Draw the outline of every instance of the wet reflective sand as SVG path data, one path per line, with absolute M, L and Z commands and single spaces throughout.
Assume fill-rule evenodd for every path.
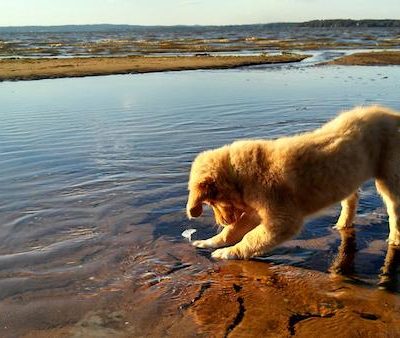
M 290 336 L 309 337 L 318 332 L 320 337 L 330 337 L 334 334 L 340 334 L 345 337 L 353 337 L 355 332 L 366 337 L 395 337 L 399 335 L 400 305 L 399 296 L 367 285 L 357 280 L 316 271 L 255 261 L 213 262 L 185 244 L 176 244 L 160 239 L 152 243 L 152 249 L 131 243 L 133 248 L 113 264 L 118 267 L 122 278 L 110 285 L 93 290 L 76 294 L 70 290 L 33 293 L 26 292 L 1 303 L 3 336 L 25 334 L 29 337 L 41 336 L 73 336 L 77 337 L 102 336 L 214 336 L 218 337 L 263 336 L 285 337 Z M 96 276 L 92 283 L 96 285 L 103 276 Z

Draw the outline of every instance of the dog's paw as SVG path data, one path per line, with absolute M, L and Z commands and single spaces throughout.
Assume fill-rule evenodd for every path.
M 334 227 L 333 225 L 333 229 L 338 230 L 348 229 L 353 227 L 353 223 L 338 222 Z
M 239 257 L 234 252 L 231 248 L 227 247 L 229 248 L 223 248 L 215 250 L 212 254 L 212 257 L 218 259 L 238 259 Z
M 391 245 L 398 247 L 400 247 L 400 238 L 397 236 L 392 236 L 394 237 L 389 236 L 389 238 L 387 240 L 388 244 Z
M 192 242 L 192 245 L 198 248 L 217 248 L 217 246 L 215 242 L 210 239 L 206 239 L 208 240 L 197 240 Z

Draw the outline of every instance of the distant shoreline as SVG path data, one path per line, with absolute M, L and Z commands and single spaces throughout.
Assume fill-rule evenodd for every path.
M 33 59 L 6 59 L 0 60 L 0 81 L 13 81 L 47 79 L 54 78 L 77 77 L 119 74 L 128 74 L 171 71 L 207 69 L 223 69 L 254 65 L 279 63 L 300 62 L 309 56 L 303 55 L 285 53 L 287 54 L 275 55 L 237 56 L 209 56 L 205 55 L 197 56 L 148 57 L 143 56 L 125 57 L 104 57 L 82 58 L 57 58 L 51 59 L 47 58 Z
M 207 25 L 143 25 L 121 24 L 110 24 L 106 23 L 100 24 L 75 24 L 49 25 L 5 26 L 0 26 L 0 32 L 16 32 L 29 30 L 46 31 L 60 31 L 60 29 L 77 29 L 94 31 L 99 30 L 105 30 L 138 29 L 166 28 L 164 29 L 182 27 L 180 28 L 191 27 L 197 27 L 201 28 L 212 27 L 235 27 L 258 26 L 267 28 L 270 27 L 276 28 L 293 27 L 318 28 L 343 28 L 354 27 L 358 28 L 369 27 L 380 27 L 384 28 L 391 27 L 400 27 L 400 19 L 362 19 L 358 20 L 350 19 L 328 19 L 320 20 L 316 19 L 302 22 L 276 22 L 264 23 L 242 24 Z

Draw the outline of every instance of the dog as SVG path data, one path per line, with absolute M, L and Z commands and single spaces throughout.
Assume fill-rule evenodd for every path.
M 389 218 L 389 245 L 400 247 L 400 114 L 382 106 L 358 107 L 343 113 L 316 130 L 293 136 L 280 138 L 273 140 L 241 140 L 214 150 L 210 150 L 200 153 L 192 163 L 188 186 L 187 214 L 189 218 L 199 217 L 203 211 L 203 204 L 208 205 L 213 209 L 216 222 L 223 227 L 220 233 L 210 239 L 194 241 L 192 245 L 202 248 L 213 248 L 212 257 L 219 259 L 247 259 L 267 252 L 299 232 L 306 218 L 335 203 L 341 201 L 341 212 L 335 227 L 340 230 L 352 227 L 358 201 L 358 189 L 364 181 L 374 178 L 377 190 L 385 202 Z

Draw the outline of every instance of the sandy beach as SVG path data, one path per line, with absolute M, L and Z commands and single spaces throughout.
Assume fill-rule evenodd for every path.
M 221 69 L 263 64 L 298 62 L 308 57 L 306 55 L 288 54 L 278 55 L 236 56 L 183 56 L 161 57 L 145 57 L 141 56 L 127 57 L 107 57 L 55 59 L 46 58 L 36 59 L 10 59 L 0 60 L 0 81 L 33 80 L 49 78 L 78 77 L 117 74 L 142 73 L 169 71 L 191 70 L 200 69 Z

